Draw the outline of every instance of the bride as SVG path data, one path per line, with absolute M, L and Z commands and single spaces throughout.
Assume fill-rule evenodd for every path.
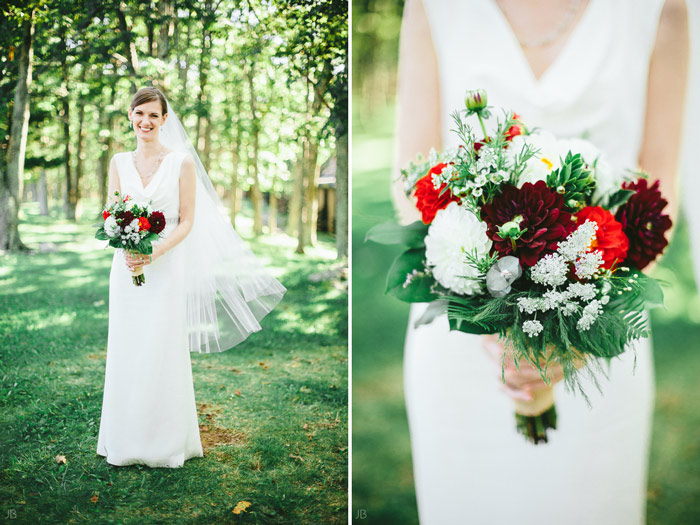
M 189 351 L 216 352 L 229 349 L 260 328 L 259 321 L 280 301 L 286 289 L 265 271 L 217 208 L 219 201 L 208 177 L 181 124 L 162 92 L 152 87 L 144 87 L 133 96 L 128 113 L 137 141 L 136 150 L 115 154 L 109 168 L 109 196 L 119 192 L 164 213 L 166 224 L 159 241 L 154 243 L 152 255 L 133 254 L 116 249 L 110 275 L 109 328 L 104 393 L 97 450 L 111 465 L 143 464 L 152 467 L 181 467 L 188 458 L 202 456 Z M 142 286 L 132 285 L 131 272 L 143 271 L 146 279 Z
M 598 146 L 618 169 L 641 167 L 659 179 L 675 214 L 675 176 L 680 139 L 688 48 L 684 2 L 676 0 L 628 0 L 408 0 L 404 9 L 399 64 L 398 164 L 403 167 L 420 152 L 457 145 L 449 114 L 462 107 L 466 89 L 484 88 L 491 104 L 516 111 L 528 125 L 546 128 L 560 137 L 585 137 Z M 592 407 L 557 384 L 555 388 L 559 422 L 547 445 L 533 446 L 515 432 L 511 399 L 528 399 L 544 384 L 531 369 L 509 370 L 507 385 L 500 384 L 500 358 L 504 349 L 492 339 L 450 331 L 445 316 L 415 329 L 414 324 L 427 305 L 413 306 L 405 346 L 404 378 L 419 516 L 422 523 L 526 523 L 637 524 L 644 523 L 647 461 L 653 400 L 653 374 L 650 341 L 644 340 L 609 365 L 609 380 L 602 381 L 602 396 L 591 383 L 587 387 Z M 405 198 L 400 182 L 394 189 L 395 203 L 403 223 L 417 221 L 415 207 Z

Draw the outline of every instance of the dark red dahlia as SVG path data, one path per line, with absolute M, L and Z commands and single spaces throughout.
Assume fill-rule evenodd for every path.
M 165 218 L 162 212 L 156 211 L 151 214 L 149 218 L 150 226 L 150 230 L 152 233 L 159 234 L 164 228 L 166 223 Z
M 440 188 L 435 189 L 432 179 L 432 174 L 440 174 L 447 165 L 444 163 L 440 163 L 430 169 L 427 175 L 418 180 L 415 187 L 415 195 L 417 199 L 416 206 L 421 213 L 423 223 L 428 224 L 432 223 L 437 211 L 446 208 L 449 203 L 453 201 L 458 201 L 457 197 L 453 196 L 450 190 L 444 191 L 447 184 L 443 184 Z
M 644 268 L 661 254 L 668 243 L 664 233 L 671 228 L 672 222 L 669 216 L 662 213 L 663 209 L 668 203 L 662 196 L 659 190 L 659 180 L 655 181 L 650 187 L 646 179 L 641 178 L 634 182 L 627 182 L 623 184 L 623 188 L 635 191 L 626 203 L 620 207 L 616 214 L 616 218 L 621 224 L 623 229 L 629 240 L 629 247 L 625 263 L 640 270 Z
M 562 196 L 549 188 L 544 181 L 539 181 L 534 184 L 526 182 L 520 189 L 510 184 L 502 186 L 502 193 L 481 209 L 482 219 L 488 224 L 487 235 L 493 242 L 492 250 L 504 256 L 511 254 L 519 258 L 521 265 L 525 267 L 533 266 L 542 256 L 556 251 L 557 246 L 575 227 L 571 214 L 563 209 L 564 204 Z M 522 234 L 517 239 L 500 237 L 499 229 L 508 223 L 517 223 Z
M 126 226 L 130 224 L 135 217 L 131 211 L 127 210 L 119 213 L 116 216 L 117 223 L 121 226 Z

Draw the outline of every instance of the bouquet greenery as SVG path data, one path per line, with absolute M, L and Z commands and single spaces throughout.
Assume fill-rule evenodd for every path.
M 594 145 L 583 139 L 560 139 L 543 130 L 529 129 L 517 114 L 503 110 L 490 134 L 486 129 L 495 109 L 488 107 L 484 90 L 467 92 L 466 108 L 453 114 L 460 146 L 412 163 L 402 173 L 406 194 L 413 199 L 423 219 L 407 226 L 386 223 L 375 226 L 366 238 L 382 244 L 401 244 L 406 248 L 392 264 L 387 277 L 387 292 L 406 302 L 431 302 L 423 321 L 445 311 L 452 329 L 475 334 L 497 334 L 505 342 L 504 369 L 507 355 L 517 363 L 526 361 L 539 370 L 544 381 L 549 385 L 548 367 L 560 364 L 567 387 L 581 391 L 580 369 L 584 366 L 594 374 L 601 371 L 600 361 L 587 357 L 612 358 L 622 353 L 630 342 L 648 335 L 644 309 L 663 305 L 663 295 L 657 281 L 640 272 L 667 246 L 665 235 L 672 222 L 662 211 L 668 202 L 661 197 L 658 181 L 650 185 L 642 172 L 621 173 L 613 168 Z M 533 442 L 547 441 L 547 429 L 556 427 L 556 414 L 551 386 L 530 403 L 516 403 L 517 428 Z M 476 116 L 479 135 L 467 121 Z

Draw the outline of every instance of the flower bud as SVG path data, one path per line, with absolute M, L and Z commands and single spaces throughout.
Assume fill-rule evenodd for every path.
M 519 239 L 526 230 L 521 230 L 519 226 L 523 219 L 523 216 L 518 215 L 510 221 L 504 224 L 498 228 L 498 235 L 503 239 L 511 238 L 511 239 L 515 240 Z
M 485 90 L 481 89 L 467 91 L 465 99 L 465 104 L 467 109 L 471 111 L 478 111 L 486 108 L 487 104 L 487 95 Z

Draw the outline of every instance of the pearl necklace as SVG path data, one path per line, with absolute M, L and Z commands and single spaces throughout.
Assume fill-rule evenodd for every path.
M 151 170 L 150 174 L 144 177 L 141 173 L 138 168 L 137 163 L 136 151 L 132 151 L 133 162 L 142 181 L 142 183 L 148 184 L 155 173 L 163 158 L 164 154 L 164 147 L 160 151 L 158 158 L 154 164 Z

